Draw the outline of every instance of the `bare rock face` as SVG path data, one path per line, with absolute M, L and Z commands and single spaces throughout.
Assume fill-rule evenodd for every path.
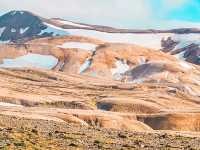
M 163 51 L 165 52 L 169 52 L 169 51 L 173 50 L 178 43 L 179 42 L 173 41 L 171 37 L 168 37 L 166 40 L 164 39 L 161 40 L 161 46 L 163 47 Z

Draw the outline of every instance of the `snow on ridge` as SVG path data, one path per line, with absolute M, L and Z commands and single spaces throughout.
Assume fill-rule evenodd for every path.
M 49 24 L 45 22 L 43 23 L 49 27 L 54 28 L 60 30 L 65 30 L 63 28 L 50 24 Z
M 56 66 L 58 62 L 58 59 L 53 56 L 49 55 L 42 55 L 38 54 L 28 53 L 27 55 L 21 56 L 14 59 L 3 59 L 3 64 L 0 64 L 0 68 L 16 68 L 31 67 L 47 69 L 49 69 L 49 70 Z
M 29 30 L 30 27 L 25 27 L 27 28 L 20 28 L 20 34 L 24 34 L 27 30 Z
M 68 35 L 68 32 L 64 29 L 60 27 L 54 26 L 56 25 L 49 24 L 45 22 L 43 22 L 46 26 L 47 24 L 47 28 L 41 31 L 40 34 L 41 35 L 44 33 L 53 33 L 54 36 L 58 35 L 62 35 L 60 36 L 64 35 Z
M 59 22 L 63 24 L 68 25 L 79 27 L 86 28 L 92 28 L 89 26 L 83 25 L 76 23 L 74 23 L 70 21 L 63 20 L 59 20 Z
M 81 29 L 65 29 L 70 35 L 74 35 L 83 36 L 94 38 L 114 43 L 123 43 L 134 44 L 150 48 L 154 49 L 159 50 L 162 48 L 161 45 L 161 41 L 164 37 L 165 38 L 172 36 L 174 34 L 168 33 L 149 33 L 145 34 L 127 33 L 110 33 L 98 31 L 93 30 Z
M 71 48 L 84 49 L 90 51 L 95 51 L 97 46 L 98 46 L 98 45 L 90 43 L 82 42 L 67 42 L 63 43 L 63 44 L 58 46 L 58 47 L 63 48 Z
M 149 48 L 156 49 L 154 50 L 159 50 L 163 47 L 161 45 L 161 41 L 163 38 L 167 38 L 170 37 L 174 35 L 173 33 L 144 33 L 140 34 L 134 33 L 110 33 L 99 31 L 92 30 L 88 29 L 66 29 L 44 22 L 48 27 L 48 29 L 43 30 L 41 34 L 47 31 L 44 30 L 52 30 L 56 30 L 64 32 L 66 36 L 66 33 L 70 34 L 68 35 L 73 35 L 89 37 L 94 38 L 113 43 L 123 43 L 134 44 Z M 73 23 L 73 25 L 80 25 L 75 23 L 67 21 L 63 21 L 66 23 Z

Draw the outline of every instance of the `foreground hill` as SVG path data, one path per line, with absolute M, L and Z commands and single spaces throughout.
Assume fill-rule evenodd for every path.
M 173 132 L 169 133 L 161 132 L 134 132 L 122 130 L 110 130 L 98 128 L 78 126 L 73 124 L 67 124 L 57 123 L 49 121 L 34 120 L 22 120 L 27 124 L 19 125 L 22 119 L 10 117 L 11 123 L 14 123 L 15 127 L 1 127 L 0 138 L 6 140 L 1 140 L 0 143 L 2 149 L 53 149 L 61 150 L 68 149 L 118 149 L 145 149 L 149 150 L 160 149 L 200 149 L 200 136 L 194 133 L 183 133 Z M 18 122 L 18 124 L 15 123 Z

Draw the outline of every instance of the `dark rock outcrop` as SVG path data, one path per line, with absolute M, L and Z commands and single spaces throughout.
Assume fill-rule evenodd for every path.
M 162 51 L 166 53 L 170 53 L 172 55 L 182 55 L 181 58 L 191 63 L 193 63 L 199 65 L 200 65 L 200 49 L 199 45 L 194 43 L 191 40 L 191 44 L 188 44 L 187 46 L 180 48 L 176 48 L 176 46 L 182 41 L 175 41 L 170 37 L 169 36 L 166 40 L 162 39 L 161 43 L 162 49 Z

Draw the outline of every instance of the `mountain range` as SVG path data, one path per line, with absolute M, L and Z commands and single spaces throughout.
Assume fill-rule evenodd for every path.
M 149 48 L 160 50 L 167 53 L 174 55 L 179 58 L 195 64 L 200 64 L 200 51 L 199 46 L 200 30 L 197 28 L 186 28 L 166 30 L 158 30 L 154 29 L 148 30 L 119 29 L 114 28 L 105 26 L 93 25 L 78 23 L 57 18 L 50 19 L 46 19 L 27 11 L 12 11 L 0 17 L 0 39 L 1 43 L 7 43 L 12 42 L 16 43 L 23 42 L 36 38 L 49 37 L 55 36 L 70 35 L 74 35 L 90 37 L 100 39 L 105 41 L 135 44 Z

